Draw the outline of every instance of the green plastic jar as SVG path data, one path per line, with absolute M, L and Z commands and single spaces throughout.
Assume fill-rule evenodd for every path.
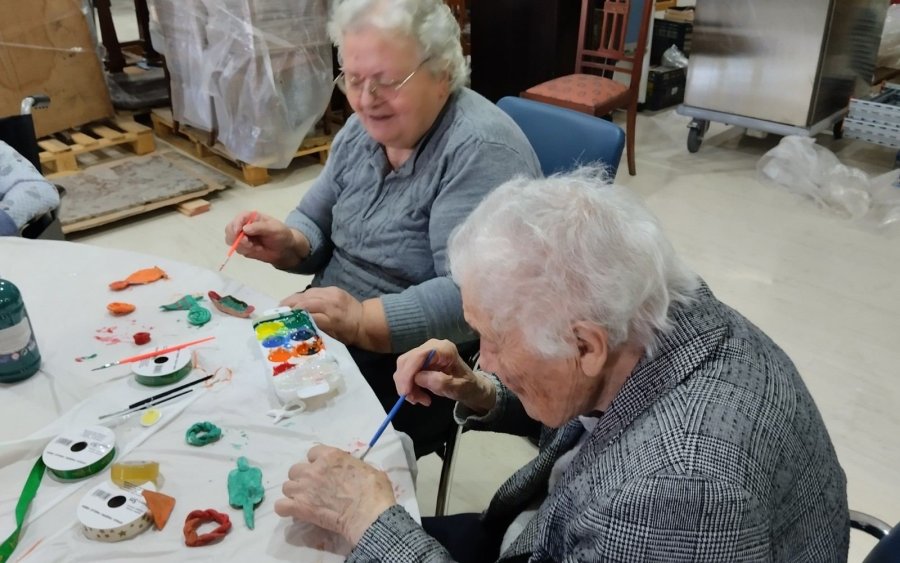
M 12 383 L 24 380 L 32 376 L 40 369 L 41 357 L 19 289 L 9 281 L 0 278 L 0 383 Z

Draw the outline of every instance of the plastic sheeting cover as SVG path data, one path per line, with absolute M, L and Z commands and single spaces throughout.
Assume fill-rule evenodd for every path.
M 328 0 L 151 0 L 151 9 L 164 41 L 163 49 L 171 76 L 173 117 L 177 120 L 207 131 L 216 131 L 218 139 L 237 159 L 260 167 L 286 168 L 305 137 L 325 111 L 332 91 L 333 69 L 332 48 L 326 32 Z

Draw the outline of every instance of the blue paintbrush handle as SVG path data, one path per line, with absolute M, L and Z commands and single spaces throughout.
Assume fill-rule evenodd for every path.
M 407 395 L 401 395 L 395 403 L 387 415 L 387 416 L 375 433 L 368 445 L 369 448 L 373 447 L 380 437 L 388 425 L 393 419 L 404 402 Z M 427 369 L 433 358 L 436 352 L 433 348 L 429 352 L 424 362 L 420 371 Z

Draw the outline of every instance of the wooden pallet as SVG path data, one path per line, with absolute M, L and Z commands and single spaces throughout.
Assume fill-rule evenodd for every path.
M 194 216 L 209 210 L 212 202 L 201 198 L 234 185 L 231 177 L 205 167 L 177 150 L 163 149 L 150 156 L 122 158 L 112 162 L 104 163 L 88 169 L 80 174 L 90 174 L 100 168 L 111 168 L 113 172 L 119 167 L 130 162 L 141 162 L 145 159 L 163 158 L 200 182 L 196 189 L 182 193 L 174 194 L 152 201 L 137 203 L 126 208 L 119 208 L 93 216 L 62 223 L 62 232 L 68 234 L 101 226 L 134 216 L 166 207 L 171 207 L 188 216 Z M 77 194 L 78 185 L 69 185 L 63 177 L 58 180 L 67 190 L 67 199 Z M 70 172 L 60 176 L 76 176 L 78 172 Z M 100 183 L 89 182 L 90 186 L 96 186 Z M 108 174 L 101 173 L 105 178 Z
M 118 117 L 113 119 L 59 133 L 39 140 L 38 144 L 42 150 L 39 155 L 41 164 L 47 176 L 52 178 L 54 175 L 70 173 L 81 169 L 76 157 L 83 154 L 90 153 L 116 146 L 125 146 L 139 156 L 155 151 L 155 142 L 151 128 L 124 117 Z
M 216 142 L 212 133 L 181 123 L 175 122 L 170 109 L 154 109 L 151 114 L 154 133 L 160 138 L 189 154 L 251 186 L 257 186 L 270 182 L 269 169 L 245 163 L 233 155 L 220 143 Z M 324 165 L 330 151 L 334 134 L 307 136 L 295 154 L 295 158 L 308 155 L 317 155 L 320 163 Z

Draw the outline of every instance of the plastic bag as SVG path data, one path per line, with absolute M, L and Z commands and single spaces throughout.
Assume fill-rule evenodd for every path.
M 881 227 L 885 227 L 900 221 L 900 188 L 896 187 L 900 173 L 899 169 L 871 178 L 864 171 L 842 164 L 830 150 L 816 144 L 814 137 L 786 136 L 776 147 L 765 154 L 757 164 L 758 173 L 764 178 L 793 192 L 812 199 L 821 207 L 835 211 L 841 215 Z
M 331 96 L 333 76 L 332 47 L 326 32 L 328 0 L 151 0 L 150 7 L 162 36 L 171 78 L 172 111 L 175 119 L 203 130 L 216 132 L 216 137 L 236 159 L 259 167 L 284 168 L 289 165 L 304 139 L 324 112 Z
M 881 67 L 896 68 L 900 68 L 900 5 L 892 4 L 888 8 L 884 23 L 880 45 L 877 57 L 877 66 Z
M 674 44 L 665 50 L 662 56 L 662 65 L 677 68 L 686 68 L 688 65 L 688 57 Z

